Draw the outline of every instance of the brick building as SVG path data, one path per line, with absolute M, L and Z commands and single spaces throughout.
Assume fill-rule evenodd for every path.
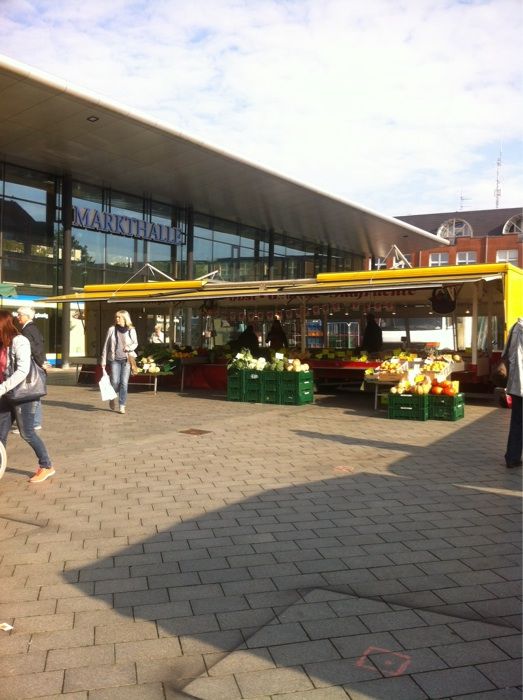
M 436 213 L 396 217 L 402 221 L 449 240 L 450 244 L 447 248 L 427 249 L 404 255 L 413 267 L 433 267 L 447 265 L 459 265 L 504 262 L 508 262 L 523 268 L 522 208 L 505 208 L 484 210 Z M 392 266 L 392 259 L 374 258 L 372 268 L 379 269 Z

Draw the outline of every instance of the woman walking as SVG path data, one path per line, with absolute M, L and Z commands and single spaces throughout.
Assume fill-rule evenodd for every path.
M 137 334 L 128 312 L 124 310 L 116 311 L 114 324 L 109 327 L 103 347 L 101 360 L 101 364 L 104 371 L 108 362 L 110 369 L 111 384 L 118 395 L 120 413 L 124 414 L 126 410 L 126 404 L 128 389 L 128 384 L 131 368 L 129 357 L 136 357 L 135 349 L 138 345 Z M 111 411 L 115 409 L 115 401 L 111 399 L 110 404 Z
M 38 467 L 34 475 L 29 479 L 30 483 L 41 483 L 55 474 L 44 442 L 35 431 L 35 412 L 38 404 L 38 400 L 14 404 L 5 397 L 6 393 L 23 382 L 29 373 L 31 358 L 31 346 L 28 339 L 19 333 L 14 324 L 12 316 L 9 312 L 0 310 L 0 440 L 5 447 L 11 426 L 13 413 L 16 420 L 21 437 L 32 447 L 38 459 Z

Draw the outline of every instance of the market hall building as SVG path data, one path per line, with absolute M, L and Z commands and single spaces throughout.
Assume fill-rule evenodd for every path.
M 409 224 L 316 190 L 187 137 L 165 125 L 5 57 L 0 57 L 0 282 L 15 285 L 18 296 L 0 300 L 5 307 L 34 301 L 50 359 L 59 357 L 65 367 L 71 357 L 85 355 L 82 307 L 41 301 L 50 296 L 82 290 L 85 284 L 120 283 L 150 279 L 151 269 L 141 272 L 146 264 L 175 280 L 194 279 L 219 271 L 220 279 L 233 281 L 311 278 L 322 272 L 363 270 L 368 259 L 384 258 L 395 244 L 406 254 L 447 244 L 442 238 Z M 144 308 L 140 321 L 147 332 L 156 317 Z M 191 342 L 191 322 L 180 341 Z

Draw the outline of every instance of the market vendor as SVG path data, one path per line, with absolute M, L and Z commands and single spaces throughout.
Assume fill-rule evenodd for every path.
M 259 348 L 259 341 L 252 325 L 248 325 L 242 333 L 238 337 L 236 340 L 232 341 L 231 345 L 236 351 L 240 351 L 245 348 L 249 350 L 253 356 L 256 356 Z
M 379 325 L 376 321 L 373 313 L 367 313 L 366 325 L 361 346 L 365 350 L 370 353 L 379 352 L 382 348 L 383 344 L 382 331 Z

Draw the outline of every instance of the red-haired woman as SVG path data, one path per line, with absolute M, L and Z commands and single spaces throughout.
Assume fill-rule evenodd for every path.
M 54 475 L 55 471 L 52 465 L 44 443 L 35 431 L 34 426 L 35 411 L 38 401 L 32 401 L 14 405 L 5 398 L 4 394 L 22 382 L 30 371 L 31 347 L 28 339 L 21 335 L 14 325 L 12 316 L 9 312 L 0 310 L 0 440 L 5 447 L 12 421 L 12 411 L 14 411 L 20 435 L 33 449 L 38 459 L 38 467 L 34 475 L 28 480 L 32 483 L 39 483 Z

